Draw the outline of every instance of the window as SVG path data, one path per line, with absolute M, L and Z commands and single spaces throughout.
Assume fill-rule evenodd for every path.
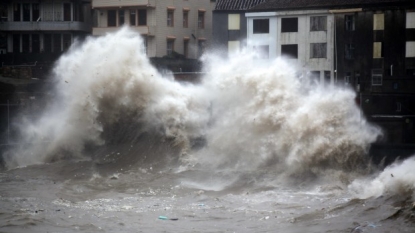
M 373 45 L 373 58 L 382 58 L 383 56 L 382 42 L 374 42 Z
M 281 55 L 283 56 L 287 56 L 293 58 L 298 58 L 298 45 L 296 44 L 289 44 L 287 45 L 281 45 Z
M 325 16 L 316 16 L 314 17 L 310 17 L 310 31 L 326 31 L 327 29 L 327 17 Z
M 174 40 L 167 40 L 167 56 L 173 55 L 172 54 L 174 50 Z
M 52 51 L 52 35 L 50 34 L 44 34 L 43 48 L 44 52 L 49 53 L 53 52 Z
M 30 51 L 30 35 L 28 34 L 22 34 L 22 52 L 25 53 L 29 53 Z
M 310 46 L 310 58 L 326 58 L 327 56 L 327 44 L 325 43 L 311 43 Z
M 23 6 L 23 21 L 30 21 L 31 9 L 31 7 L 29 3 L 24 3 Z
M 124 25 L 125 21 L 125 14 L 124 10 L 119 10 L 118 13 L 118 19 L 119 17 L 118 25 L 120 26 Z
M 40 43 L 39 34 L 32 34 L 32 52 L 35 53 L 39 53 L 40 51 Z
M 228 54 L 231 54 L 239 51 L 240 47 L 240 42 L 238 41 L 228 41 Z
M 169 27 L 173 27 L 174 25 L 174 11 L 172 10 L 168 10 L 167 13 L 167 26 Z
M 228 30 L 240 30 L 240 14 L 229 14 L 228 17 Z
M 254 19 L 253 22 L 253 33 L 256 34 L 269 33 L 269 19 Z
M 331 71 L 324 71 L 324 83 L 326 84 L 330 84 L 331 82 Z
M 382 13 L 378 13 L 380 14 L 374 14 L 373 17 L 373 30 L 384 30 L 384 14 Z
M 348 85 L 349 83 L 350 85 L 351 76 L 351 72 L 346 72 L 344 79 L 344 84 Z
M 382 81 L 383 77 L 382 70 L 380 69 L 373 69 L 372 72 L 372 84 L 373 86 L 377 86 L 382 85 Z
M 20 35 L 18 34 L 13 34 L 13 51 L 14 53 L 18 53 L 22 52 L 20 50 Z
M 406 45 L 405 57 L 415 57 L 415 41 L 408 41 L 407 40 Z
M 345 27 L 346 31 L 354 31 L 355 29 L 355 19 L 354 15 L 345 15 Z
M 188 21 L 189 11 L 185 10 L 183 12 L 183 26 L 184 28 L 188 28 Z
M 183 55 L 187 58 L 188 58 L 189 48 L 189 41 L 190 40 L 186 39 L 183 41 Z
M 67 21 L 71 21 L 71 3 L 64 3 L 63 5 L 64 15 L 63 13 L 64 19 L 62 20 Z
M 201 11 L 199 11 L 198 14 L 198 27 L 199 29 L 203 29 L 205 27 L 204 23 L 205 25 L 205 18 L 204 20 L 205 14 L 205 12 Z
M 202 56 L 205 51 L 206 43 L 205 45 L 205 40 L 199 40 L 198 43 L 198 53 L 199 57 Z
M 114 10 L 108 10 L 108 14 L 107 23 L 108 27 L 115 27 L 116 25 L 116 11 Z
M 257 46 L 256 49 L 258 53 L 260 59 L 268 59 L 269 57 L 269 45 L 259 45 L 261 46 Z
M 68 49 L 69 49 L 69 48 L 71 44 L 71 34 L 63 34 L 63 47 L 64 51 Z
M 61 34 L 53 34 L 53 51 L 54 53 L 58 53 L 61 52 Z
M 312 71 L 311 70 L 310 75 L 311 78 L 320 79 L 320 71 Z
M 37 3 L 33 3 L 32 6 L 32 21 L 37 21 L 41 19 L 38 17 L 40 17 L 39 4 Z
M 298 18 L 281 18 L 281 32 L 298 32 Z
M 406 12 L 406 28 L 415 28 L 415 12 Z
M 147 10 L 145 9 L 139 9 L 138 12 L 138 24 L 139 26 L 143 26 L 147 25 Z
M 354 59 L 354 45 L 350 43 L 349 44 L 345 44 L 345 59 L 352 60 L 350 59 Z
M 13 21 L 21 21 L 21 4 L 19 3 L 14 3 L 13 8 Z
M 130 12 L 130 24 L 131 26 L 135 26 L 136 24 L 136 11 L 135 9 L 131 9 Z

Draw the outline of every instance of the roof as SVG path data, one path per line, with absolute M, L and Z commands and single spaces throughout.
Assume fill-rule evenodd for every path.
M 353 7 L 378 6 L 382 4 L 397 4 L 404 3 L 413 4 L 413 0 L 268 0 L 262 4 L 256 6 L 251 8 L 250 11 L 259 11 L 282 10 L 296 9 L 309 8 L 330 8 Z
M 235 11 L 237 10 L 242 11 L 247 10 L 257 5 L 265 2 L 267 0 L 217 0 L 216 3 L 215 10 L 226 10 Z

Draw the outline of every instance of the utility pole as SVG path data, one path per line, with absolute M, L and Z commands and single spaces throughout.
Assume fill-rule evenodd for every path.
M 7 139 L 7 143 L 10 144 L 10 113 L 9 104 L 9 100 L 7 100 L 7 104 L 8 116 L 8 128 Z

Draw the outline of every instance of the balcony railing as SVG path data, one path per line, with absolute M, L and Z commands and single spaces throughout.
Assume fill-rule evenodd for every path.
M 0 23 L 0 31 L 79 31 L 90 32 L 92 27 L 88 23 L 73 21 L 41 21 L 37 22 L 6 22 Z
M 150 6 L 155 1 L 153 0 L 121 0 L 123 1 L 117 0 L 93 0 L 92 4 L 92 8 L 107 7 L 119 7 L 138 6 Z
M 120 27 L 94 27 L 92 31 L 92 34 L 95 36 L 99 36 L 104 35 L 107 33 L 111 33 L 116 31 L 120 29 Z M 140 26 L 134 27 L 136 26 L 131 26 L 130 29 L 139 33 L 142 35 L 153 35 L 153 27 L 145 26 Z

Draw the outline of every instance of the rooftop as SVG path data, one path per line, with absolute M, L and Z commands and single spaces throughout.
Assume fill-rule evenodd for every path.
M 238 11 L 242 11 L 247 10 L 257 5 L 265 2 L 267 0 L 217 0 L 215 10 L 221 10 Z
M 400 4 L 404 3 L 405 4 L 413 4 L 413 0 L 266 0 L 265 2 L 249 9 L 252 11 L 258 11 L 281 10 L 297 9 L 308 8 L 331 8 L 354 7 L 359 7 L 372 6 Z

